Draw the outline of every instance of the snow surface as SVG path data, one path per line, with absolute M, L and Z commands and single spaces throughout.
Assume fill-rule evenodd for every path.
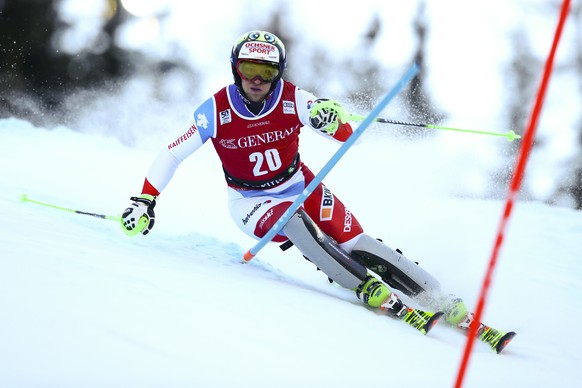
M 127 147 L 114 138 L 61 127 L 46 130 L 13 118 L 0 120 L 0 308 L 0 387 L 419 387 L 448 387 L 454 383 L 467 338 L 442 324 L 425 337 L 404 324 L 363 307 L 352 292 L 333 285 L 294 249 L 282 253 L 275 243 L 264 248 L 249 265 L 239 264 L 243 253 L 256 243 L 236 229 L 225 208 L 226 195 L 219 164 L 208 144 L 183 164 L 156 206 L 156 226 L 149 236 L 127 237 L 114 222 L 21 202 L 21 195 L 60 206 L 96 213 L 118 215 L 141 188 L 143 177 L 157 151 L 149 146 Z M 462 147 L 447 149 L 438 140 L 409 142 L 373 131 L 348 152 L 325 181 L 359 218 L 368 232 L 408 255 L 433 273 L 447 289 L 465 298 L 474 307 L 504 202 L 454 198 L 456 171 L 464 166 L 450 156 L 462 152 Z M 476 344 L 465 380 L 465 387 L 527 387 L 580 386 L 582 340 L 577 328 L 581 318 L 581 283 L 582 213 L 534 202 L 517 202 L 504 244 L 483 321 L 500 329 L 517 331 L 517 337 L 500 356 L 483 344 Z M 302 158 L 317 172 L 338 146 L 304 130 Z

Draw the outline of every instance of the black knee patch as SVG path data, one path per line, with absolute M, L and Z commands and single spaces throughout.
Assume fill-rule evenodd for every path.
M 422 287 L 415 282 L 397 267 L 388 262 L 380 257 L 365 251 L 354 250 L 351 252 L 353 257 L 363 265 L 379 275 L 387 284 L 393 288 L 403 291 L 407 296 L 416 296 L 425 291 Z
M 416 263 L 408 259 L 398 250 L 393 250 L 381 242 L 367 235 L 362 235 L 354 247 L 351 253 L 352 257 L 357 260 L 367 268 L 376 273 L 389 285 L 394 288 L 402 291 L 407 296 L 415 297 L 427 292 L 432 292 L 441 288 L 438 281 Z

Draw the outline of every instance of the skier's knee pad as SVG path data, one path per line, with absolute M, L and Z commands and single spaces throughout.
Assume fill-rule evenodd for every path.
M 299 209 L 286 224 L 283 230 L 286 235 L 290 240 L 301 252 L 306 257 L 321 270 L 331 279 L 343 287 L 350 289 L 355 289 L 367 277 L 367 269 L 361 264 L 352 258 L 350 254 L 338 246 L 338 244 L 318 227 L 303 209 Z
M 382 279 L 392 287 L 402 291 L 406 295 L 414 297 L 424 294 L 438 296 L 440 289 L 440 284 L 436 279 L 416 263 L 410 260 L 397 251 L 395 251 L 381 242 L 369 236 L 364 234 L 359 239 L 351 251 L 351 255 L 363 265 L 381 276 Z

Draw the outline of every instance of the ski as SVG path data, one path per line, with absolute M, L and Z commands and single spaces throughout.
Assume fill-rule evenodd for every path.
M 398 316 L 400 320 L 405 322 L 410 326 L 416 329 L 425 335 L 437 324 L 439 320 L 444 314 L 443 312 L 428 312 L 421 310 L 413 308 L 408 307 L 405 314 Z
M 503 350 L 511 341 L 516 335 L 516 333 L 512 331 L 508 332 L 504 332 L 493 328 L 480 322 L 479 325 L 476 336 L 478 340 L 490 346 L 492 350 L 498 354 L 502 352 Z M 467 335 L 469 331 L 469 327 L 473 324 L 474 314 L 469 314 L 467 320 L 456 326 L 458 330 Z
M 477 336 L 480 341 L 488 344 L 498 355 L 505 348 L 516 335 L 516 333 L 512 331 L 508 332 L 503 332 L 488 326 L 482 323 L 480 323 Z
M 512 331 L 510 332 L 504 332 L 493 328 L 481 322 L 475 320 L 475 313 L 467 312 L 465 306 L 461 299 L 453 300 L 453 307 L 447 310 L 447 322 L 453 327 L 455 327 L 467 336 L 471 328 L 477 325 L 476 338 L 480 341 L 490 346 L 492 350 L 499 354 L 511 341 L 515 337 L 516 333 Z M 459 323 L 458 317 L 463 313 L 464 317 Z
M 430 312 L 408 307 L 404 308 L 405 313 L 400 316 L 400 312 L 396 317 L 397 318 L 426 335 L 439 321 L 444 316 L 444 312 Z M 517 334 L 513 331 L 505 332 L 495 329 L 480 322 L 480 324 L 477 334 L 478 340 L 490 346 L 493 351 L 499 355 Z M 468 333 L 468 328 L 462 327 L 457 327 L 466 334 Z

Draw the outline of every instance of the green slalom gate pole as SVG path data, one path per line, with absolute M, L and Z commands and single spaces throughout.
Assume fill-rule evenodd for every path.
M 303 203 L 346 152 L 352 146 L 365 130 L 388 104 L 420 70 L 415 63 L 403 76 L 399 81 L 386 95 L 362 122 L 349 138 L 347 139 L 310 183 L 276 222 L 266 234 L 250 249 L 243 255 L 243 263 L 249 262 L 284 226 L 295 213 Z
M 110 220 L 119 222 L 122 218 L 118 215 L 116 216 L 100 214 L 82 211 L 68 208 L 36 200 L 29 198 L 27 194 L 22 194 L 21 198 L 20 198 L 23 203 L 32 203 L 50 208 L 73 213 L 90 216 L 98 218 Z
M 506 133 L 501 133 L 457 128 L 428 124 L 417 123 L 407 122 L 383 118 L 377 118 L 373 121 L 380 123 L 384 123 L 407 126 L 410 126 L 426 128 L 438 130 L 443 130 L 463 132 L 477 134 L 495 136 L 505 137 L 511 142 L 522 137 L 516 134 L 512 129 Z M 364 116 L 352 114 L 350 120 L 356 121 L 360 121 L 364 119 Z

